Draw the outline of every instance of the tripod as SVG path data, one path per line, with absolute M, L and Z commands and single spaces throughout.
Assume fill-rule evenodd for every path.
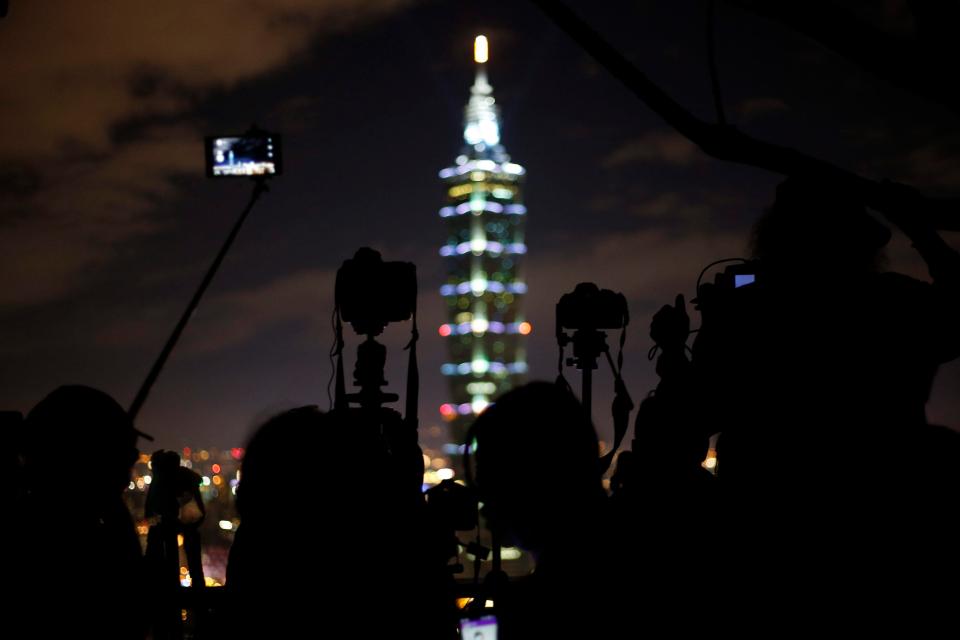
M 586 420 L 592 425 L 592 399 L 593 371 L 598 368 L 597 363 L 600 354 L 604 354 L 615 378 L 615 395 L 612 407 L 614 423 L 614 443 L 610 451 L 601 458 L 601 467 L 604 473 L 609 468 L 626 432 L 630 413 L 634 406 L 622 377 L 622 352 L 625 334 L 621 332 L 619 360 L 615 364 L 606 340 L 608 334 L 595 328 L 577 328 L 571 337 L 566 334 L 558 322 L 556 330 L 559 349 L 558 374 L 558 383 L 570 389 L 570 385 L 563 376 L 563 365 L 572 366 L 582 371 L 581 402 Z M 564 360 L 564 352 L 566 345 L 573 343 L 573 356 Z

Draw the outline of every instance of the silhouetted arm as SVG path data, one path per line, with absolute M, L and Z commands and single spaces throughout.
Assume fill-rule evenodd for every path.
M 960 253 L 948 244 L 920 213 L 927 201 L 912 188 L 892 183 L 884 183 L 891 205 L 883 214 L 894 224 L 903 231 L 926 264 L 933 283 L 924 297 L 924 309 L 928 324 L 929 337 L 934 343 L 934 352 L 939 362 L 945 362 L 960 357 L 960 310 Z
M 936 285 L 947 288 L 953 294 L 960 297 L 960 254 L 948 244 L 944 240 L 924 215 L 928 202 L 921 194 L 912 188 L 899 184 L 887 182 L 883 185 L 887 192 L 887 198 L 891 205 L 883 212 L 884 216 L 899 228 L 910 239 L 912 244 L 926 263 L 930 274 Z

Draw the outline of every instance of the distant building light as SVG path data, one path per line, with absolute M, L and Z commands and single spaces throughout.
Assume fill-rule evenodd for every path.
M 443 468 L 438 470 L 437 470 L 436 474 L 438 479 L 442 481 L 452 479 L 455 475 L 454 469 L 448 468 Z
M 474 415 L 478 415 L 482 413 L 490 404 L 486 396 L 480 395 L 475 397 L 471 403 L 471 410 Z
M 528 370 L 528 366 L 526 362 L 519 361 L 508 364 L 506 368 L 510 373 L 517 374 L 525 374 Z
M 506 560 L 516 560 L 522 558 L 522 552 L 519 548 L 515 547 L 501 547 L 501 559 Z
M 471 323 L 471 330 L 473 334 L 477 335 L 481 335 L 486 332 L 489 326 L 489 321 L 483 318 L 475 318 Z
M 468 393 L 475 395 L 479 394 L 492 395 L 496 392 L 496 385 L 492 382 L 487 381 L 485 382 L 469 382 L 466 387 Z
M 447 419 L 451 419 L 457 415 L 457 409 L 455 405 L 448 403 L 446 403 L 440 406 L 440 412 L 443 417 Z
M 488 285 L 486 278 L 479 277 L 477 278 L 473 278 L 469 283 L 468 290 L 473 292 L 474 295 L 479 296 L 487 289 Z M 458 288 L 458 293 L 460 289 L 461 284 Z M 466 294 L 466 291 L 462 292 Z
M 527 293 L 527 285 L 522 282 L 515 282 L 507 285 L 507 291 L 512 293 L 523 294 Z

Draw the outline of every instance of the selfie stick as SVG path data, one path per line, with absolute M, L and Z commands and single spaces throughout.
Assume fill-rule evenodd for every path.
M 201 298 L 212 281 L 226 254 L 229 250 L 251 210 L 261 195 L 267 191 L 266 176 L 258 176 L 253 178 L 255 185 L 249 201 L 240 215 L 191 300 L 140 388 L 128 411 L 129 419 L 134 420 L 146 400 L 152 387 L 186 326 L 197 307 Z

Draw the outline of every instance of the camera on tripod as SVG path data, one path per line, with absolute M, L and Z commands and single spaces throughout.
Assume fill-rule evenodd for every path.
M 559 349 L 558 372 L 558 384 L 571 389 L 563 375 L 563 365 L 573 366 L 582 372 L 582 390 L 580 399 L 587 420 L 592 422 L 592 386 L 593 370 L 597 368 L 598 356 L 604 355 L 615 377 L 615 395 L 613 403 L 614 426 L 615 430 L 613 447 L 601 460 L 601 468 L 606 471 L 626 432 L 628 418 L 633 405 L 621 374 L 623 363 L 623 350 L 629 317 L 627 301 L 622 293 L 600 288 L 595 283 L 579 283 L 572 292 L 562 295 L 556 306 L 556 335 Z M 616 364 L 611 356 L 604 330 L 621 329 L 619 348 Z M 573 343 L 573 357 L 564 360 L 566 345 Z M 568 335 L 563 329 L 572 329 L 574 334 Z
M 595 283 L 580 283 L 575 287 L 574 291 L 563 295 L 557 305 L 557 326 L 572 329 L 622 329 L 628 320 L 627 302 L 623 294 L 606 289 L 600 289 Z
M 383 375 L 387 352 L 386 347 L 374 340 L 390 322 L 414 319 L 411 335 L 407 388 L 407 417 L 416 423 L 416 400 L 419 385 L 414 346 L 418 336 L 415 322 L 417 290 L 415 264 L 403 262 L 384 262 L 378 252 L 369 248 L 360 248 L 352 259 L 346 260 L 338 271 L 335 288 L 335 345 L 331 355 L 338 357 L 336 372 L 336 400 L 333 408 L 346 409 L 351 401 L 367 409 L 378 409 L 385 403 L 399 400 L 398 394 L 381 392 L 380 388 L 388 384 Z M 361 387 L 358 393 L 346 394 L 343 376 L 342 353 L 344 344 L 342 326 L 343 321 L 349 322 L 356 332 L 367 337 L 357 348 L 357 359 L 354 371 L 354 385 Z
M 358 250 L 353 258 L 344 261 L 336 276 L 335 299 L 343 321 L 350 323 L 358 334 L 374 336 L 380 334 L 389 323 L 409 320 L 415 311 L 417 290 L 416 269 L 412 262 L 384 262 L 379 252 L 366 247 Z

